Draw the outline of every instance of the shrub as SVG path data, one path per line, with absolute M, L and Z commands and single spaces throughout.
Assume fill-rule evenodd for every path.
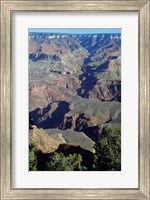
M 47 170 L 52 171 L 76 171 L 85 170 L 86 168 L 82 166 L 82 156 L 78 154 L 74 154 L 72 155 L 66 156 L 62 153 L 60 153 L 54 152 L 52 156 L 50 156 L 50 160 L 46 163 L 46 166 Z
M 29 146 L 29 171 L 37 171 L 37 162 L 36 149 L 36 145 L 33 143 L 32 142 Z
M 110 128 L 105 128 L 102 133 L 102 137 L 99 143 L 96 143 L 94 147 L 95 148 L 94 163 L 93 168 L 94 166 L 94 170 L 101 171 L 120 171 L 121 169 L 121 131 L 119 128 L 115 128 L 109 127 Z

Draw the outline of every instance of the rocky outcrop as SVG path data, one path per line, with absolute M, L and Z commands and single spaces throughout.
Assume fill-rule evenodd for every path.
M 58 135 L 61 135 L 64 140 L 65 140 L 65 144 L 74 146 L 75 147 L 79 146 L 80 147 L 85 150 L 87 150 L 93 153 L 95 152 L 94 147 L 93 149 L 95 142 L 93 141 L 82 132 L 78 132 L 73 130 L 74 129 L 59 130 L 61 129 L 46 129 L 46 131 L 50 136 L 50 137 L 55 139 L 57 140 Z
M 115 101 L 107 102 L 101 102 L 97 100 L 91 99 L 87 99 L 81 98 L 77 96 L 75 96 L 70 98 L 66 101 L 69 103 L 69 112 L 65 114 L 63 122 L 60 126 L 63 129 L 69 128 L 78 131 L 82 131 L 87 135 L 93 140 L 95 141 L 99 141 L 100 140 L 103 127 L 107 126 L 111 124 L 116 125 L 114 126 L 119 126 L 121 121 L 121 108 L 120 103 Z
M 95 143 L 88 137 L 82 132 L 78 132 L 71 130 L 65 130 L 53 129 L 49 129 L 43 130 L 45 129 L 40 129 L 34 126 L 31 130 L 30 128 L 29 137 L 29 141 L 30 145 L 32 143 L 36 145 L 36 149 L 42 152 L 43 153 L 50 153 L 55 151 L 59 148 L 61 144 L 65 144 L 76 147 L 79 147 L 85 150 L 89 151 L 93 153 L 95 152 L 94 148 L 93 148 Z
M 82 98 L 78 96 L 72 96 L 65 101 L 52 103 L 47 106 L 46 108 L 42 109 L 38 109 L 34 111 L 30 112 L 30 116 L 34 123 L 38 127 L 42 127 L 46 129 L 58 128 L 63 130 L 67 129 L 71 129 L 76 131 L 85 133 L 90 138 L 95 141 L 99 141 L 101 137 L 102 128 L 111 124 L 116 125 L 114 126 L 119 126 L 121 121 L 121 105 L 119 102 L 115 101 L 106 102 L 105 100 L 104 102 L 94 99 L 88 99 Z
M 29 144 L 34 143 L 36 146 L 37 150 L 39 150 L 43 153 L 49 153 L 54 152 L 57 148 L 58 150 L 59 145 L 62 144 L 66 143 L 62 136 L 61 135 L 60 133 L 58 137 L 57 138 L 57 139 L 49 136 L 43 129 L 39 129 L 35 127 L 34 128 L 30 130 L 29 135 Z

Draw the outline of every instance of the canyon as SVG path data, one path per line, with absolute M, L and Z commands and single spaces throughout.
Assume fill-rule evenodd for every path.
M 94 152 L 93 147 L 95 143 L 100 141 L 103 129 L 110 126 L 121 127 L 121 34 L 107 34 L 74 34 L 48 33 L 30 32 L 29 35 L 29 116 L 30 120 L 36 127 L 36 129 L 30 130 L 30 141 L 33 142 L 38 143 L 41 151 L 49 153 L 55 151 L 61 144 L 78 146 L 87 151 Z M 44 145 L 39 144 L 39 143 L 42 139 Z

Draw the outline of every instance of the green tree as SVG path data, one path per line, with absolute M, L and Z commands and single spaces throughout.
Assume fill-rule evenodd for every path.
M 112 127 L 108 127 L 110 128 L 104 128 L 102 133 L 102 137 L 99 143 L 96 143 L 94 147 L 95 148 L 94 163 L 94 170 L 101 171 L 120 171 L 121 169 L 121 130 L 118 128 Z
M 81 164 L 82 162 L 82 156 L 78 154 L 74 154 L 72 155 L 66 156 L 62 153 L 60 153 L 54 152 L 52 156 L 50 156 L 50 160 L 46 163 L 46 167 L 48 171 L 77 171 L 86 170 L 86 168 Z
M 37 171 L 37 162 L 36 149 L 36 145 L 33 143 L 32 142 L 29 146 L 29 171 Z

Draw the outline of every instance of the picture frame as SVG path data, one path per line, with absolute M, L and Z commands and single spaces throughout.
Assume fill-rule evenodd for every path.
M 24 1 L 20 0 L 14 1 L 9 1 L 1 0 L 1 71 L 1 107 L 0 111 L 1 119 L 0 127 L 1 131 L 1 152 L 0 157 L 1 165 L 1 199 L 78 199 L 140 199 L 146 200 L 150 199 L 150 158 L 150 154 L 149 147 L 150 143 L 149 130 L 150 113 L 149 111 L 150 107 L 149 103 L 150 87 L 149 89 L 150 81 L 149 77 L 150 67 L 149 59 L 150 47 L 150 32 L 149 28 L 150 22 L 149 12 L 150 8 L 150 4 L 149 0 L 130 0 L 126 1 L 118 0 L 94 1 L 96 0 L 88 1 L 65 1 L 61 0 L 55 1 Z M 11 82 L 11 76 L 12 72 L 11 68 L 12 54 L 11 28 L 12 26 L 11 15 L 14 11 L 18 11 L 22 12 L 27 11 L 40 11 L 44 12 L 49 11 L 67 11 L 117 11 L 122 12 L 127 11 L 138 12 L 139 22 L 139 153 L 139 185 L 138 189 L 102 189 L 104 188 L 96 189 L 23 189 L 12 189 L 11 184 L 12 174 L 11 170 L 12 156 L 12 142 L 13 138 L 12 131 L 12 121 L 13 117 L 11 114 L 12 89 Z

